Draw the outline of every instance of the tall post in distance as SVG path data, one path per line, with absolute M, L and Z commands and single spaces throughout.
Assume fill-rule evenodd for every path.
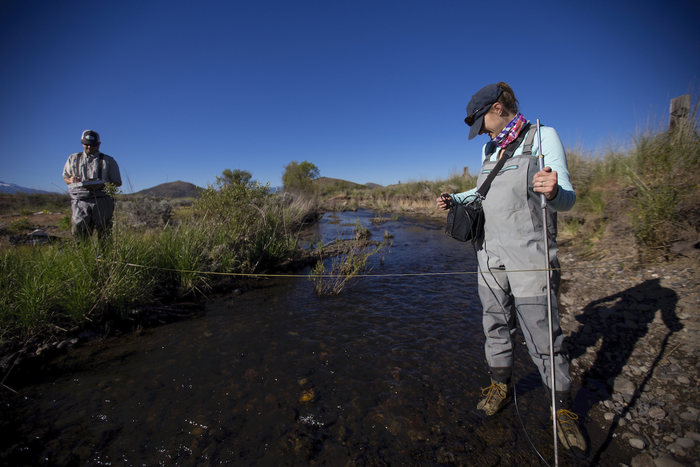
M 687 122 L 690 111 L 692 96 L 688 94 L 671 99 L 669 121 L 669 129 L 672 129 Z

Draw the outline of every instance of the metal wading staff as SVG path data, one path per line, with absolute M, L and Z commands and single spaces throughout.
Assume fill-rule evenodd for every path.
M 545 269 L 547 276 L 547 302 L 549 331 L 550 363 L 551 396 L 552 410 L 554 449 L 554 454 L 555 466 L 559 467 L 558 458 L 558 444 L 557 427 L 555 370 L 554 366 L 553 325 L 551 294 L 550 263 L 547 217 L 547 200 L 545 194 L 541 192 L 541 203 L 543 219 L 544 245 L 546 262 Z M 540 172 L 544 170 L 544 159 L 541 142 L 540 121 L 541 120 L 537 119 L 538 156 L 538 163 Z

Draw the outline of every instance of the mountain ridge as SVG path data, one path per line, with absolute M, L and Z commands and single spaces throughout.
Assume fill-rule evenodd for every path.
M 0 181 L 0 193 L 13 194 L 19 193 L 36 194 L 51 194 L 55 192 L 52 192 L 30 188 L 20 186 L 13 183 L 9 183 Z

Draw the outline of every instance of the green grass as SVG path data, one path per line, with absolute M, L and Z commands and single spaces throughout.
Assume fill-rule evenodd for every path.
M 30 229 L 31 227 L 27 217 L 18 217 L 18 218 L 11 220 L 8 225 L 7 228 L 8 231 L 14 233 L 22 232 Z
M 700 139 L 698 135 L 698 111 L 697 104 L 687 122 L 670 130 L 665 128 L 647 129 L 635 136 L 629 149 L 625 151 L 609 151 L 597 157 L 586 158 L 577 150 L 569 151 L 567 156 L 572 182 L 579 198 L 572 213 L 574 218 L 587 218 L 587 223 L 576 227 L 585 246 L 592 250 L 604 231 L 604 216 L 609 203 L 620 194 L 620 189 L 627 186 L 626 196 L 631 197 L 629 211 L 611 214 L 627 217 L 632 225 L 633 233 L 641 252 L 667 251 L 678 232 L 686 228 L 678 208 L 685 199 L 691 204 L 696 204 L 700 173 L 697 169 L 700 158 Z
M 71 230 L 71 214 L 66 214 L 65 216 L 61 218 L 58 224 L 58 227 L 60 230 L 67 231 Z

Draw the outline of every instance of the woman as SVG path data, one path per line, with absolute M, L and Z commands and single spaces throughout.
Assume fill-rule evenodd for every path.
M 545 167 L 541 172 L 537 167 L 539 150 L 535 126 L 530 126 L 518 109 L 518 102 L 510 86 L 503 82 L 483 87 L 469 101 L 465 122 L 471 127 L 468 139 L 486 133 L 491 140 L 482 149 L 482 170 L 476 185 L 480 186 L 509 146 L 511 157 L 493 180 L 490 190 L 482 202 L 485 218 L 484 236 L 477 246 L 479 268 L 478 289 L 483 308 L 483 325 L 486 338 L 485 351 L 491 377 L 491 386 L 483 390 L 484 399 L 476 407 L 491 416 L 508 403 L 512 396 L 513 341 L 516 317 L 525 337 L 530 355 L 540 372 L 544 384 L 551 390 L 549 365 L 550 361 L 547 292 L 547 272 L 520 272 L 543 268 L 545 259 L 541 199 L 541 194 L 545 195 L 549 206 L 547 223 L 549 238 L 556 389 L 558 432 L 559 439 L 567 449 L 571 447 L 586 451 L 586 442 L 579 429 L 576 416 L 571 410 L 571 381 L 568 358 L 562 351 L 563 336 L 560 328 L 556 295 L 560 280 L 559 265 L 556 255 L 556 211 L 568 211 L 575 203 L 576 195 L 570 182 L 564 148 L 555 130 L 547 127 L 540 128 Z M 476 188 L 466 192 L 452 195 L 444 193 L 436 201 L 439 208 L 447 210 L 449 202 L 463 203 L 480 202 L 475 196 Z

